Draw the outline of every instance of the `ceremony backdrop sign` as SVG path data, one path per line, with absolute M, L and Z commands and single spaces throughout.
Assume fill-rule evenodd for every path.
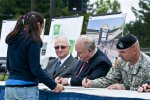
M 54 48 L 54 42 L 55 38 L 59 36 L 66 37 L 68 38 L 70 43 L 71 47 L 70 51 L 75 58 L 76 56 L 76 52 L 74 48 L 75 42 L 77 39 L 78 38 L 79 38 L 81 32 L 83 21 L 83 16 L 78 17 L 64 18 L 55 19 L 52 19 L 50 30 L 49 36 L 49 40 L 46 52 L 46 56 L 49 57 L 56 57 L 56 54 Z
M 0 57 L 6 57 L 7 55 L 7 44 L 5 42 L 6 37 L 9 33 L 10 32 L 13 30 L 16 23 L 16 21 L 14 20 L 3 20 L 2 24 L 1 35 L 0 48 Z
M 1 40 L 0 43 L 0 57 L 6 57 L 7 53 L 7 44 L 5 42 L 6 36 L 14 29 L 16 22 L 16 20 L 3 20 L 2 25 L 1 35 L 0 40 Z M 44 33 L 44 28 L 41 35 L 42 40 L 43 39 Z M 44 24 L 45 22 L 47 20 L 44 20 Z
M 1 42 L 5 42 L 5 39 L 6 37 L 9 33 L 10 32 L 13 30 L 16 23 L 16 21 L 14 20 L 3 20 L 2 24 L 1 37 Z
M 90 37 L 94 38 L 95 42 L 96 42 L 98 47 L 109 57 L 112 62 L 113 63 L 115 59 L 118 55 L 117 51 L 116 50 L 116 46 L 115 46 L 118 39 L 118 38 L 122 36 L 123 31 L 125 24 L 125 20 L 126 14 L 121 13 L 121 14 L 108 15 L 89 17 L 89 20 L 87 28 L 87 35 L 92 36 Z

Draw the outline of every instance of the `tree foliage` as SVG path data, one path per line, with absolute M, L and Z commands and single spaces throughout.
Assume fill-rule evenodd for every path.
M 83 25 L 82 34 L 86 33 L 86 29 L 88 21 L 89 16 L 96 14 L 107 14 L 108 10 L 111 10 L 113 14 L 120 11 L 120 4 L 116 1 L 118 0 L 98 0 L 94 3 L 90 5 L 87 5 L 87 12 L 85 13 L 70 13 L 68 10 L 68 0 L 56 0 L 56 15 L 55 17 L 75 16 L 80 15 L 84 16 L 84 20 Z M 22 15 L 30 11 L 31 9 L 31 0 L 0 0 L 0 26 L 2 22 L 2 20 L 11 19 L 16 19 L 21 15 Z M 48 34 L 49 32 L 50 14 L 50 1 L 52 0 L 34 0 L 35 3 L 34 8 L 33 10 L 37 11 L 43 14 L 46 19 L 46 26 L 45 33 Z M 88 12 L 89 10 L 90 7 L 92 10 L 92 12 Z M 84 2 L 88 2 L 90 0 L 84 0 Z M 96 5 L 97 6 L 95 10 L 94 5 Z M 1 29 L 1 26 L 0 27 Z
M 12 18 L 16 18 L 19 16 L 17 15 L 23 14 L 28 11 L 30 10 L 30 1 L 26 0 L 0 0 L 0 20 L 10 19 Z
M 92 15 L 97 14 L 101 14 L 114 13 L 118 13 L 120 10 L 120 5 L 118 1 L 116 0 L 97 0 L 96 2 L 90 5 L 88 6 L 90 6 Z
M 89 16 L 97 15 L 101 15 L 110 13 L 114 14 L 112 13 L 116 13 L 120 12 L 120 5 L 118 1 L 116 0 L 97 0 L 97 1 L 91 4 L 86 5 L 88 6 L 87 9 L 87 13 L 83 16 L 85 17 L 84 22 L 83 30 L 82 30 L 84 34 L 86 31 L 87 24 L 88 22 Z
M 0 24 L 2 23 L 2 20 L 13 19 L 17 20 L 16 19 L 20 16 L 23 15 L 28 12 L 31 11 L 31 0 L 0 0 Z M 43 14 L 46 19 L 49 18 L 50 14 L 49 15 L 50 9 L 50 0 L 34 0 L 35 4 L 32 6 L 34 6 L 33 9 L 34 10 L 39 12 Z M 49 27 L 47 27 L 46 31 L 48 32 Z
M 138 10 L 133 7 L 132 6 L 132 10 L 136 17 L 136 19 L 133 23 L 133 21 L 126 25 L 126 26 L 125 30 L 127 34 L 133 34 L 137 36 L 139 40 L 141 47 L 150 47 L 150 37 L 149 39 L 150 35 L 150 5 L 149 7 L 150 3 L 150 0 L 140 0 L 139 5 L 140 9 Z

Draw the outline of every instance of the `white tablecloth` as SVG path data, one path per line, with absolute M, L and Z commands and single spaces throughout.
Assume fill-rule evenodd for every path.
M 101 96 L 112 97 L 117 97 L 132 98 L 146 99 L 150 100 L 150 92 L 144 93 L 145 92 L 141 93 L 137 92 L 137 91 L 121 90 L 111 90 L 104 88 L 89 88 L 77 87 L 65 86 L 65 90 L 61 91 L 64 92 L 68 92 L 81 93 L 91 95 Z M 43 84 L 39 84 L 39 89 L 44 90 L 52 91 L 48 88 L 48 87 Z M 5 85 L 5 82 L 4 81 L 0 81 L 0 85 L 3 85 L 1 86 Z

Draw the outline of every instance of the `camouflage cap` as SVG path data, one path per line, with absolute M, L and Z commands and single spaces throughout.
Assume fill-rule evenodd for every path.
M 117 49 L 124 49 L 128 48 L 134 44 L 137 40 L 137 37 L 131 34 L 129 34 L 124 36 L 120 38 L 119 38 L 118 42 L 116 46 Z

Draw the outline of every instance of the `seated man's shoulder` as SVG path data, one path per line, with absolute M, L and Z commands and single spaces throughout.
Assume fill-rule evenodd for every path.
M 112 64 L 109 58 L 105 55 L 100 55 L 96 58 L 97 60 L 97 62 L 102 62 Z
M 150 57 L 147 55 L 143 53 L 142 52 L 142 57 L 140 58 L 142 58 L 140 62 L 139 63 L 144 67 L 142 68 L 146 68 L 150 69 Z
M 75 58 L 74 57 L 72 61 L 76 63 L 78 63 L 79 60 Z
M 72 56 L 68 57 L 66 61 L 69 60 L 69 62 L 73 63 L 77 63 L 78 61 L 79 60 L 75 58 L 71 55 Z
M 54 59 L 49 59 L 48 64 L 51 63 L 58 61 L 58 59 L 56 58 L 52 58 Z

